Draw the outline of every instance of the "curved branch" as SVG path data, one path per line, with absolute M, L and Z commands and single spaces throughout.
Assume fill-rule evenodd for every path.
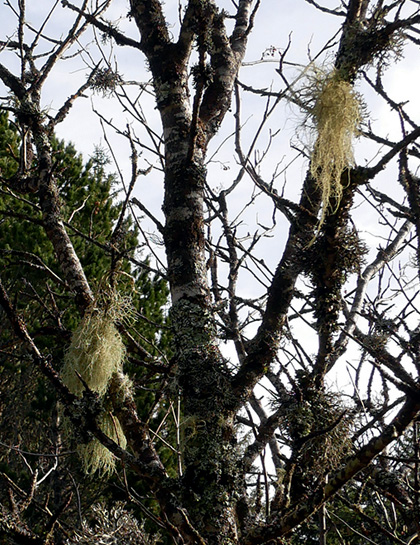
M 263 421 L 258 428 L 258 433 L 253 443 L 248 446 L 243 457 L 244 471 L 247 472 L 251 469 L 252 465 L 256 459 L 262 452 L 266 446 L 270 443 L 277 428 L 278 427 L 284 413 L 284 409 L 282 407 Z
M 235 28 L 230 38 L 227 36 L 223 13 L 215 14 L 212 29 L 212 36 L 213 46 L 210 52 L 211 64 L 213 71 L 213 80 L 204 93 L 199 113 L 200 120 L 204 125 L 207 142 L 211 139 L 219 127 L 226 113 L 230 107 L 233 87 L 245 53 L 248 35 L 252 27 L 253 17 L 259 5 L 258 1 L 254 12 L 251 12 L 252 0 L 240 0 L 238 7 Z
M 99 30 L 108 36 L 112 37 L 118 45 L 123 46 L 130 46 L 137 49 L 140 49 L 140 43 L 126 36 L 110 25 L 102 22 L 97 18 L 97 14 L 93 15 L 84 11 L 84 8 L 79 8 L 71 3 L 67 0 L 62 0 L 63 6 L 67 7 L 72 10 L 78 13 L 85 18 L 86 22 L 93 25 Z
M 314 235 L 317 213 L 320 206 L 320 195 L 309 173 L 305 181 L 299 206 L 299 211 L 296 215 L 296 221 L 292 224 L 284 252 L 275 272 L 271 285 L 268 290 L 268 298 L 262 322 L 254 339 L 248 343 L 248 354 L 239 370 L 232 381 L 233 387 L 238 403 L 242 403 L 244 399 L 248 399 L 256 383 L 265 373 L 277 355 L 282 330 L 294 293 L 294 288 L 298 277 L 303 269 L 301 255 Z
M 297 506 L 290 512 L 284 516 L 276 517 L 268 524 L 253 528 L 243 540 L 243 545 L 257 545 L 286 536 L 289 532 L 317 512 L 324 503 L 329 500 L 347 483 L 357 474 L 365 468 L 390 444 L 402 434 L 417 416 L 420 410 L 420 392 L 418 388 L 414 395 L 406 401 L 396 416 L 380 435 L 374 438 L 363 447 L 354 456 L 350 458 L 342 469 L 332 474 L 325 486 Z
M 26 90 L 20 79 L 15 76 L 4 66 L 0 63 L 0 78 L 6 87 L 8 87 L 16 96 L 21 101 L 25 96 Z
M 364 302 L 364 298 L 370 281 L 379 270 L 397 254 L 407 236 L 412 228 L 412 221 L 406 221 L 393 239 L 386 248 L 379 250 L 376 257 L 364 270 L 360 275 L 358 280 L 355 294 L 352 305 L 347 317 L 347 322 L 345 327 L 336 344 L 335 349 L 341 354 L 344 347 L 347 343 L 348 336 L 353 334 L 356 326 L 357 319 L 361 311 Z
M 140 48 L 148 58 L 150 63 L 153 58 L 158 59 L 162 53 L 162 50 L 168 46 L 171 42 L 165 18 L 162 9 L 160 0 L 130 0 L 131 9 L 130 13 L 133 17 L 141 34 Z
M 388 152 L 381 158 L 375 166 L 367 168 L 365 167 L 359 167 L 355 169 L 356 175 L 360 175 L 360 184 L 363 184 L 372 179 L 384 169 L 391 160 L 395 157 L 410 144 L 411 144 L 420 137 L 420 127 L 417 127 L 409 133 Z

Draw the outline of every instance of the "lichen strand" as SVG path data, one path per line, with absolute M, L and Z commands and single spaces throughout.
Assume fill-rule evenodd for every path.
M 79 325 L 73 333 L 71 344 L 65 355 L 64 364 L 61 375 L 64 382 L 75 395 L 82 396 L 84 387 L 77 374 L 85 381 L 90 389 L 102 396 L 104 395 L 113 374 L 122 370 L 122 365 L 125 355 L 125 348 L 121 337 L 114 323 L 126 319 L 133 312 L 129 300 L 115 293 L 99 296 L 87 310 Z
M 113 373 L 120 370 L 125 351 L 120 335 L 112 321 L 107 320 L 104 316 L 103 312 L 98 310 L 96 314 L 89 311 L 73 334 L 71 345 L 65 356 L 65 362 L 62 373 L 63 380 L 68 386 L 71 391 L 77 395 L 82 395 L 84 386 L 77 376 L 77 372 L 91 389 L 101 395 L 105 393 Z
M 357 132 L 361 117 L 360 108 L 360 101 L 351 84 L 343 80 L 342 81 L 335 71 L 323 78 L 313 79 L 314 103 L 311 113 L 316 131 L 317 137 L 311 158 L 311 174 L 318 186 L 321 193 L 323 206 L 320 222 L 321 226 L 328 212 L 335 212 L 334 203 L 340 202 L 343 190 L 343 173 L 354 164 L 353 149 L 353 140 Z
M 79 445 L 77 450 L 83 464 L 83 468 L 86 474 L 93 474 L 97 472 L 102 476 L 104 476 L 115 471 L 116 459 L 112 453 L 96 439 L 92 440 L 84 444 Z M 126 448 L 127 442 L 119 421 L 116 417 L 107 412 L 101 415 L 99 419 L 99 424 L 102 431 L 122 448 Z
M 352 85 L 341 71 L 335 69 L 328 71 L 325 67 L 321 67 L 311 64 L 302 75 L 300 87 L 297 91 L 292 93 L 293 98 L 301 107 L 304 113 L 304 119 L 301 127 L 309 139 L 309 144 L 312 149 L 310 156 L 310 180 L 315 189 L 321 204 L 321 214 L 317 228 L 317 234 L 320 230 L 327 216 L 335 212 L 340 202 L 344 188 L 350 184 L 350 169 L 354 165 L 353 148 L 353 138 L 357 136 L 361 119 L 362 109 L 361 98 L 354 90 Z M 309 245 L 313 243 L 315 236 Z
M 84 394 L 85 387 L 79 376 L 90 390 L 98 394 L 98 400 L 108 406 L 107 410 L 98 415 L 97 421 L 102 431 L 124 449 L 126 445 L 126 440 L 118 419 L 110 413 L 111 403 L 107 393 L 111 379 L 118 373 L 120 389 L 118 397 L 129 395 L 131 388 L 131 382 L 125 378 L 122 369 L 123 362 L 125 355 L 125 349 L 121 336 L 116 327 L 117 322 L 130 320 L 135 312 L 128 297 L 122 296 L 115 290 L 100 292 L 95 301 L 87 310 L 83 318 L 73 334 L 71 344 L 65 355 L 64 365 L 61 374 L 63 382 L 67 385 L 71 392 L 80 397 Z M 82 443 L 78 448 L 85 472 L 90 473 L 98 472 L 103 475 L 110 473 L 115 470 L 115 456 L 95 438 Z

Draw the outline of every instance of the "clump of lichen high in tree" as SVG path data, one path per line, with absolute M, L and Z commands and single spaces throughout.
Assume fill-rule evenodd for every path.
M 320 68 L 312 66 L 305 74 L 304 83 L 299 92 L 299 102 L 305 110 L 305 125 L 309 122 L 312 127 L 314 142 L 310 157 L 310 172 L 320 191 L 322 207 L 318 230 L 320 229 L 328 213 L 334 212 L 340 202 L 344 186 L 343 173 L 354 165 L 353 142 L 358 132 L 361 119 L 361 98 L 355 91 L 351 83 L 343 79 L 338 71 L 334 70 L 327 72 Z

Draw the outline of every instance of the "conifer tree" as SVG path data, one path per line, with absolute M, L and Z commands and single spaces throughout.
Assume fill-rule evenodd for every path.
M 136 229 L 124 219 L 118 245 L 110 243 L 109 236 L 119 219 L 122 207 L 121 199 L 117 192 L 114 176 L 106 173 L 108 158 L 103 149 L 97 147 L 94 154 L 86 163 L 72 144 L 53 139 L 54 166 L 63 207 L 63 213 L 72 234 L 73 243 L 89 280 L 98 292 L 108 289 L 113 276 L 118 278 L 118 290 L 129 297 L 134 310 L 142 309 L 134 315 L 134 323 L 141 331 L 141 337 L 133 340 L 142 354 L 158 355 L 159 347 L 164 347 L 167 336 L 162 328 L 165 320 L 162 310 L 167 300 L 168 293 L 165 281 L 145 269 L 133 272 L 128 258 L 134 258 L 137 241 Z M 67 286 L 60 276 L 53 249 L 43 227 L 36 196 L 22 199 L 7 187 L 7 179 L 15 174 L 18 168 L 19 135 L 6 112 L 0 112 L 0 168 L 4 181 L 0 203 L 0 239 L 4 242 L 0 250 L 0 265 L 3 280 L 13 298 L 15 309 L 31 322 L 30 333 L 41 347 L 47 348 L 57 361 L 63 361 L 71 336 L 71 332 L 80 321 L 80 315 Z M 5 485 L 12 476 L 24 489 L 28 484 L 28 474 L 19 452 L 30 452 L 51 455 L 74 451 L 76 443 L 65 424 L 65 417 L 54 390 L 46 384 L 39 372 L 30 364 L 19 346 L 11 342 L 7 330 L 0 330 L 0 468 Z M 61 459 L 50 478 L 50 488 L 54 493 L 50 504 L 57 509 L 74 487 L 75 479 L 82 498 L 82 509 L 90 505 L 91 497 L 124 497 L 111 481 L 102 478 L 96 486 L 79 471 L 77 457 L 73 454 Z M 136 399 L 142 411 L 146 414 L 153 399 L 146 391 L 138 391 Z M 138 363 L 126 361 L 134 380 L 144 380 L 144 373 Z M 48 458 L 29 456 L 26 461 L 34 471 L 43 464 L 48 464 Z M 39 514 L 35 511 L 27 516 L 35 524 Z M 72 508 L 68 514 L 70 521 L 73 516 Z M 6 319 L 0 310 L 1 320 Z

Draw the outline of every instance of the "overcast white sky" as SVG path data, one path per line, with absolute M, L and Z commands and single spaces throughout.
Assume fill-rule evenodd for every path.
M 313 57 L 339 29 L 343 19 L 320 12 L 303 0 L 263 0 L 261 4 L 249 42 L 246 63 L 259 60 L 263 52 L 273 46 L 283 51 L 291 37 L 292 42 L 287 60 L 305 65 L 308 61 L 308 49 Z M 72 141 L 85 156 L 89 156 L 102 137 L 98 120 L 91 113 L 91 100 L 86 98 L 77 101 L 69 117 L 58 129 L 58 134 L 67 140 Z M 58 63 L 43 92 L 44 105 L 53 112 L 83 82 L 87 72 L 80 58 L 74 58 Z M 418 114 L 419 105 L 416 99 L 416 85 L 413 79 L 413 69 L 415 58 L 395 64 L 386 77 L 390 84 L 389 89 L 396 100 L 412 100 L 408 110 L 414 115 Z M 125 80 L 146 82 L 149 78 L 141 52 L 116 47 L 115 54 L 118 70 Z M 282 82 L 275 71 L 276 62 L 244 67 L 239 78 L 246 83 L 262 88 L 282 89 Z M 278 147 L 288 152 L 289 141 L 296 127 L 296 110 L 280 108 L 274 117 L 273 126 L 286 129 L 278 140 Z M 138 35 L 135 25 L 127 19 L 128 5 L 127 0 L 114 0 L 106 15 L 108 19 L 119 22 L 120 28 L 136 39 Z M 46 33 L 57 38 L 64 35 L 75 14 L 59 4 L 46 28 Z M 53 0 L 27 0 L 27 21 L 37 27 L 53 4 Z M 249 95 L 244 95 L 244 118 L 251 116 L 246 133 L 252 136 L 252 128 L 259 123 L 259 114 L 264 106 L 263 101 Z M 0 39 L 4 40 L 16 34 L 16 20 L 10 8 L 3 3 L 0 7 L 1 20 Z M 95 96 L 91 99 L 96 107 L 109 118 L 118 119 L 123 128 L 126 120 L 111 101 Z M 387 109 L 378 103 L 371 115 L 382 127 L 388 125 L 391 131 L 399 121 L 385 115 Z M 177 0 L 168 0 L 164 5 L 172 33 L 177 34 L 178 6 Z M 2 52 L 1 59 L 13 67 L 12 55 Z M 324 0 L 323 5 L 332 8 L 340 3 L 334 0 Z M 98 60 L 98 55 L 93 45 L 90 49 L 93 60 Z M 229 10 L 232 2 L 225 0 L 218 3 Z M 153 118 L 153 104 L 151 100 L 146 109 Z M 227 118 L 224 129 L 228 131 L 231 127 L 231 120 Z M 84 59 L 92 65 L 92 60 L 85 54 Z M 17 5 L 17 0 L 10 0 L 12 5 Z M 83 44 L 91 38 L 84 37 Z
M 261 64 L 251 64 L 261 59 L 263 52 L 272 46 L 282 52 L 291 38 L 291 45 L 287 61 L 304 65 L 309 62 L 308 51 L 313 58 L 337 32 L 342 22 L 341 18 L 322 13 L 302 0 L 263 0 L 255 21 L 255 27 L 250 37 L 248 51 L 240 77 L 243 82 L 259 88 L 282 89 L 283 85 L 276 71 L 278 54 Z M 122 129 L 133 120 L 122 111 L 116 101 L 91 95 L 76 102 L 69 116 L 57 129 L 59 136 L 74 143 L 87 159 L 98 144 L 104 143 L 99 120 L 92 112 L 92 104 L 108 119 L 114 121 Z M 299 154 L 290 147 L 290 140 L 296 141 L 296 130 L 302 118 L 296 108 L 286 104 L 278 107 L 260 138 L 259 148 L 263 149 L 268 142 L 269 132 L 281 129 L 262 169 L 262 173 L 269 182 L 275 165 L 282 159 L 285 166 Z M 87 69 L 80 57 L 73 57 L 58 63 L 44 88 L 42 105 L 52 113 L 85 81 Z M 406 50 L 406 60 L 394 63 L 385 78 L 391 96 L 398 101 L 410 101 L 408 110 L 415 120 L 420 117 L 420 103 L 417 99 L 418 77 L 415 70 L 417 63 L 412 51 Z M 110 59 L 125 80 L 145 82 L 150 78 L 142 54 L 129 48 L 115 47 Z M 385 136 L 396 129 L 399 136 L 399 121 L 396 115 L 388 116 L 388 109 L 364 85 L 359 88 L 364 95 L 376 131 Z M 251 141 L 263 115 L 266 101 L 244 92 L 242 112 L 244 146 Z M 228 186 L 237 171 L 232 140 L 222 150 L 217 159 L 222 162 L 209 167 L 210 179 L 216 187 Z M 106 15 L 109 20 L 118 21 L 119 27 L 135 39 L 139 36 L 135 24 L 127 19 L 128 5 L 127 0 L 114 0 Z M 44 32 L 55 38 L 64 36 L 75 15 L 59 3 Z M 156 175 L 139 181 L 138 196 L 151 204 L 158 215 L 160 211 L 161 182 Z M 37 28 L 54 3 L 53 0 L 27 0 L 27 22 Z M 297 197 L 304 176 L 306 164 L 299 159 L 288 172 L 287 196 Z M 10 8 L 2 2 L 0 9 L 1 21 L 0 40 L 16 37 L 16 20 Z M 128 180 L 130 170 L 128 145 L 109 131 L 108 135 L 114 147 L 121 168 Z M 178 0 L 167 0 L 164 5 L 171 30 L 176 37 L 178 27 Z M 142 102 L 144 111 L 157 132 L 161 129 L 151 96 L 143 95 Z M 213 143 L 208 157 L 233 130 L 233 116 L 227 116 L 220 133 Z M 242 192 L 238 192 L 233 206 L 239 211 L 248 198 L 252 189 L 244 183 Z M 372 151 L 365 144 L 356 148 L 357 157 L 361 164 L 371 159 L 377 150 Z M 91 66 L 100 58 L 93 43 L 82 59 Z M 15 71 L 18 70 L 13 54 L 3 51 L 0 55 L 0 60 Z M 272 209 L 268 206 L 259 212 L 258 221 L 265 225 L 270 222 Z M 331 8 L 339 6 L 338 0 L 325 0 L 322 5 Z M 231 0 L 223 0 L 218 3 L 229 11 Z M 92 40 L 92 34 L 88 33 L 82 40 L 83 45 Z M 279 191 L 284 184 L 284 176 L 277 179 Z M 137 124 L 132 127 L 139 136 L 143 133 Z M 138 89 L 133 86 L 128 89 L 134 94 Z M 17 6 L 17 0 L 9 0 L 12 6 Z M 48 50 L 44 42 L 41 51 Z M 29 39 L 33 34 L 28 30 Z
M 306 65 L 339 30 L 343 19 L 323 13 L 303 0 L 262 0 L 250 39 L 245 64 L 240 74 L 240 81 L 259 88 L 282 89 L 283 83 L 275 70 L 280 56 L 276 53 L 264 63 L 254 64 L 270 46 L 282 52 L 291 40 L 291 46 L 286 60 L 292 63 Z M 116 101 L 95 95 L 78 100 L 66 120 L 56 128 L 59 136 L 74 143 L 87 159 L 98 144 L 105 145 L 98 117 L 92 112 L 92 104 L 108 119 L 113 121 L 122 129 L 133 120 L 120 108 Z M 279 131 L 260 171 L 269 182 L 275 166 L 279 162 L 285 166 L 299 155 L 290 145 L 291 140 L 296 142 L 296 130 L 302 118 L 296 108 L 286 104 L 278 107 L 260 137 L 259 149 L 264 149 L 269 139 L 269 131 Z M 93 42 L 83 57 L 72 57 L 58 63 L 44 89 L 43 106 L 52 113 L 84 82 L 88 71 L 83 60 L 91 66 L 100 58 Z M 412 50 L 407 49 L 404 60 L 393 63 L 385 78 L 391 97 L 397 101 L 410 101 L 408 110 L 415 120 L 420 118 L 420 102 L 417 97 L 419 75 L 416 71 L 418 63 Z M 115 47 L 110 59 L 125 81 L 147 82 L 150 78 L 142 54 L 137 50 Z M 376 132 L 386 136 L 396 130 L 395 140 L 400 137 L 398 117 L 388 113 L 388 108 L 369 91 L 365 84 L 358 87 L 364 96 Z M 219 162 L 209 165 L 209 179 L 213 187 L 227 187 L 236 175 L 237 167 L 231 139 L 222 149 L 217 158 Z M 242 112 L 244 147 L 251 141 L 264 113 L 265 100 L 244 92 Z M 162 179 L 157 172 L 139 180 L 135 195 L 151 207 L 161 220 Z M 267 198 L 262 206 L 253 205 L 248 209 L 238 230 L 240 234 L 253 233 L 259 224 L 271 226 L 273 208 Z M 139 37 L 135 24 L 127 19 L 128 5 L 127 0 L 114 0 L 105 18 L 118 22 L 120 28 L 134 38 Z M 56 38 L 64 36 L 75 15 L 59 3 L 44 32 Z M 260 246 L 260 256 L 273 268 L 277 262 L 287 230 L 278 228 L 274 239 L 270 238 Z M 297 198 L 305 174 L 306 162 L 299 158 L 287 172 L 286 196 Z M 27 0 L 27 22 L 37 27 L 54 4 L 53 0 Z M 126 140 L 116 137 L 109 129 L 108 133 L 127 183 L 130 175 L 129 150 Z M 8 6 L 2 3 L 0 7 L 1 22 L 0 40 L 16 37 L 16 19 Z M 253 190 L 251 182 L 244 182 L 231 203 L 233 218 L 249 200 Z M 143 94 L 142 103 L 145 113 L 157 132 L 161 129 L 152 97 Z M 166 0 L 165 7 L 171 31 L 177 35 L 178 5 L 177 0 Z M 227 116 L 220 133 L 212 144 L 209 157 L 222 141 L 232 133 L 234 125 L 233 116 Z M 371 241 L 376 236 L 368 207 L 362 207 L 358 219 Z M 372 159 L 378 149 L 364 145 L 356 147 L 357 160 L 362 164 Z M 0 55 L 0 60 L 14 71 L 18 70 L 13 54 L 3 51 Z M 244 281 L 244 295 L 253 295 L 258 288 Z M 396 185 L 394 177 L 386 173 L 379 183 Z M 148 143 L 146 135 L 137 124 L 132 124 L 133 130 Z M 339 6 L 339 0 L 324 0 L 323 5 L 332 8 Z M 277 189 L 281 192 L 285 179 L 283 175 L 276 180 Z M 146 160 L 155 160 L 145 154 L 140 160 L 140 167 L 148 166 Z M 88 33 L 82 40 L 83 45 L 93 40 L 92 34 Z M 217 2 L 228 10 L 232 4 L 229 0 Z M 133 95 L 138 91 L 134 85 L 128 88 Z M 298 72 L 299 68 L 291 68 L 291 77 Z M 10 0 L 11 6 L 17 6 L 17 0 Z M 45 42 L 40 50 L 48 51 Z

